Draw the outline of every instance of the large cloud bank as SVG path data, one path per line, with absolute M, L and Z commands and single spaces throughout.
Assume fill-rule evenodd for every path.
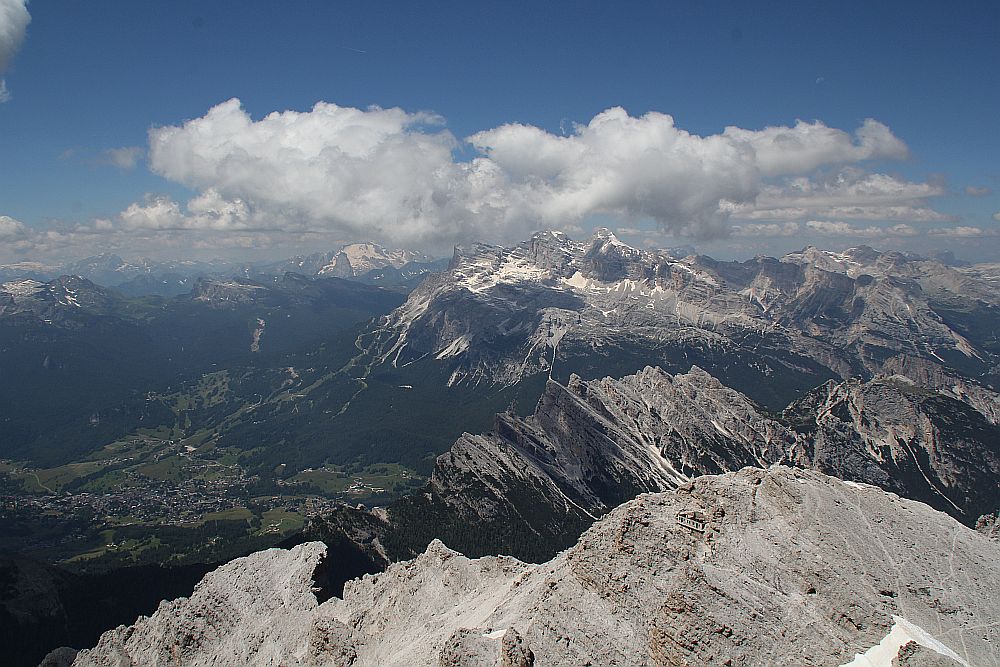
M 856 197 L 864 185 L 856 183 L 848 194 L 824 184 L 810 185 L 806 174 L 866 161 L 905 158 L 908 147 L 884 125 L 869 118 L 852 134 L 816 121 L 754 131 L 731 127 L 717 135 L 697 136 L 677 127 L 670 115 L 652 112 L 635 118 L 619 107 L 608 109 L 563 137 L 529 125 L 509 124 L 474 134 L 462 142 L 445 129 L 437 115 L 374 107 L 364 110 L 321 102 L 308 112 L 284 111 L 254 121 L 234 98 L 181 125 L 153 129 L 150 133 L 149 160 L 152 171 L 201 192 L 185 207 L 160 199 L 131 206 L 121 218 L 132 229 L 268 230 L 338 232 L 350 237 L 383 239 L 402 244 L 441 244 L 472 239 L 512 239 L 538 227 L 571 227 L 593 214 L 653 220 L 664 230 L 697 239 L 727 235 L 732 215 L 756 216 L 758 198 L 778 186 L 823 198 L 826 206 L 892 207 L 900 197 Z M 902 184 L 905 201 L 893 215 L 905 217 L 914 202 L 932 194 L 921 184 Z M 795 196 L 784 202 L 770 197 L 769 207 L 802 208 Z M 768 185 L 784 177 L 800 179 L 787 186 Z
M 26 6 L 26 0 L 0 0 L 0 74 L 4 73 L 24 40 L 31 18 Z M 9 100 L 9 93 L 4 79 L 0 76 L 0 103 Z
M 560 135 L 525 124 L 505 124 L 459 140 L 436 114 L 375 107 L 358 109 L 322 102 L 307 111 L 282 111 L 254 120 L 234 98 L 185 123 L 151 129 L 147 154 L 150 170 L 195 192 L 186 202 L 151 194 L 113 217 L 36 232 L 23 225 L 0 225 L 6 249 L 55 253 L 92 246 L 126 253 L 229 248 L 271 250 L 327 247 L 342 241 L 368 240 L 433 250 L 472 240 L 512 242 L 541 227 L 577 231 L 591 218 L 613 218 L 632 228 L 653 220 L 661 242 L 664 234 L 699 240 L 758 237 L 907 238 L 944 231 L 919 225 L 956 222 L 955 218 L 932 209 L 930 201 L 948 193 L 942 182 L 913 182 L 870 169 L 877 162 L 906 159 L 909 148 L 885 125 L 869 118 L 851 133 L 816 121 L 751 130 L 734 127 L 703 137 L 677 127 L 670 115 L 653 112 L 634 117 L 616 106 Z M 107 151 L 108 162 L 127 170 L 144 154 L 134 147 Z

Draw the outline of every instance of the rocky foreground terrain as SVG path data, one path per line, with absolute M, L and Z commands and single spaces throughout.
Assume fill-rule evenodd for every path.
M 191 597 L 163 603 L 153 616 L 105 633 L 95 648 L 78 653 L 74 666 L 165 665 L 521 665 L 864 665 L 979 666 L 1000 664 L 1000 545 L 940 512 L 867 485 L 841 481 L 817 472 L 779 466 L 697 478 L 669 492 L 642 495 L 616 509 L 588 530 L 574 546 L 544 564 L 530 565 L 508 557 L 465 558 L 436 540 L 416 559 L 391 565 L 386 572 L 349 582 L 342 598 L 327 598 L 313 585 L 324 565 L 325 545 L 307 542 L 288 551 L 271 549 L 231 562 L 205 577 Z

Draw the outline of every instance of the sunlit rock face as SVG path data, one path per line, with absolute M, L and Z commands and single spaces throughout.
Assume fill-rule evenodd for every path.
M 369 509 L 346 505 L 309 523 L 305 538 L 325 541 L 343 560 L 343 580 L 419 555 L 435 537 L 468 556 L 506 554 L 531 562 L 543 562 L 572 545 L 595 520 L 639 494 L 674 489 L 700 476 L 780 464 L 815 470 L 849 481 L 873 485 L 924 503 L 988 534 L 995 533 L 995 513 L 1000 504 L 1000 428 L 993 422 L 1000 396 L 981 385 L 949 376 L 942 369 L 898 359 L 896 373 L 863 381 L 856 379 L 824 384 L 775 415 L 696 366 L 687 373 L 670 374 L 652 366 L 630 376 L 586 381 L 573 374 L 565 385 L 549 379 L 532 415 L 521 417 L 507 413 L 497 415 L 493 431 L 460 436 L 448 452 L 438 457 L 429 484 L 383 508 Z M 929 373 L 937 379 L 921 385 L 910 377 Z
M 399 269 L 412 262 L 426 262 L 431 259 L 421 253 L 408 250 L 398 249 L 388 249 L 378 244 L 368 242 L 348 244 L 332 255 L 317 271 L 319 275 L 349 278 L 361 276 L 371 271 L 388 267 Z
M 873 484 L 909 498 L 921 500 L 971 526 L 982 515 L 1000 508 L 1000 430 L 994 421 L 1000 402 L 1000 396 L 978 385 L 942 387 L 938 391 L 902 375 L 888 375 L 864 382 L 856 379 L 821 386 L 785 410 L 782 419 L 800 435 L 794 463 L 846 479 Z
M 540 232 L 514 248 L 480 244 L 458 248 L 448 269 L 424 281 L 401 307 L 385 319 L 379 331 L 381 359 L 396 366 L 431 357 L 452 367 L 449 383 L 510 385 L 538 372 L 580 372 L 599 367 L 616 376 L 636 371 L 632 356 L 671 370 L 686 370 L 693 362 L 753 398 L 779 409 L 800 391 L 814 387 L 827 378 L 877 375 L 888 359 L 899 354 L 953 366 L 969 377 L 986 373 L 996 364 L 987 332 L 974 324 L 983 317 L 997 318 L 1000 308 L 996 290 L 977 274 L 911 255 L 882 253 L 864 247 L 837 254 L 810 248 L 779 259 L 760 257 L 744 262 L 722 262 L 696 255 L 680 257 L 667 250 L 649 251 L 628 246 L 607 230 L 598 230 L 590 240 L 578 242 L 559 232 Z
M 78 654 L 74 665 L 525 665 L 702 665 L 986 665 L 1000 660 L 1000 577 L 996 543 L 927 506 L 866 485 L 847 483 L 817 472 L 775 467 L 700 477 L 670 492 L 643 495 L 617 508 L 587 531 L 574 546 L 545 564 L 529 565 L 508 557 L 467 558 L 434 541 L 417 559 L 392 565 L 385 573 L 348 582 L 343 597 L 317 602 L 311 581 L 325 547 L 313 542 L 288 551 L 270 550 L 236 560 L 207 576 L 191 597 L 163 604 L 153 616 L 106 633 L 95 648 Z

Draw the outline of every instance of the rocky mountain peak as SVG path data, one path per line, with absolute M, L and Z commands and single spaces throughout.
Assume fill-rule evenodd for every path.
M 354 277 L 361 276 L 371 271 L 388 267 L 399 269 L 411 262 L 431 260 L 426 255 L 414 251 L 401 249 L 388 249 L 376 243 L 370 242 L 359 242 L 345 245 L 333 254 L 331 259 L 317 271 L 318 275 L 341 277 Z
M 573 266 L 575 258 L 580 252 L 580 244 L 573 241 L 562 232 L 549 230 L 535 233 L 528 242 L 526 258 L 540 268 L 549 271 L 554 277 L 560 277 L 572 275 L 571 267 Z
M 193 300 L 208 302 L 219 305 L 250 303 L 254 302 L 259 296 L 267 291 L 266 287 L 250 280 L 244 279 L 216 279 L 202 278 L 197 280 L 191 293 Z
M 103 314 L 114 308 L 121 299 L 118 295 L 78 275 L 63 275 L 45 283 L 29 279 L 7 282 L 0 285 L 0 315 L 29 315 L 49 323 L 68 324 L 72 322 L 72 326 L 79 326 L 79 318 Z
M 0 284 L 0 291 L 15 298 L 29 298 L 45 288 L 45 283 L 32 279 L 22 279 L 20 280 L 13 280 Z
M 120 270 L 124 267 L 130 266 L 118 255 L 113 253 L 102 253 L 94 256 L 79 260 L 74 264 L 69 267 L 86 267 L 95 270 Z
M 605 227 L 598 227 L 593 232 L 591 240 L 591 248 L 601 247 L 605 249 L 618 248 L 626 251 L 636 251 L 636 249 L 623 242 L 609 229 Z

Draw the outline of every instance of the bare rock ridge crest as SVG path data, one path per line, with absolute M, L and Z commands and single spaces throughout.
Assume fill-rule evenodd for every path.
M 415 557 L 437 536 L 462 553 L 474 556 L 503 553 L 538 563 L 573 544 L 587 526 L 614 507 L 640 494 L 672 489 L 698 476 L 780 464 L 813 469 L 851 481 L 875 485 L 947 512 L 963 523 L 990 531 L 1000 502 L 1000 429 L 994 421 L 1000 396 L 970 381 L 947 380 L 942 369 L 910 361 L 896 369 L 915 375 L 937 372 L 941 390 L 917 385 L 909 376 L 900 374 L 826 383 L 774 416 L 698 367 L 674 376 L 654 367 L 624 378 L 584 381 L 574 375 L 565 386 L 550 380 L 533 414 L 525 418 L 500 413 L 492 433 L 460 436 L 449 452 L 438 457 L 431 480 L 423 489 L 377 511 L 346 506 L 310 524 L 305 539 L 321 539 L 342 554 L 362 554 L 369 566 L 348 572 L 346 578 L 382 569 L 390 562 Z
M 343 595 L 318 604 L 310 580 L 326 549 L 321 543 L 306 543 L 288 551 L 271 549 L 232 562 L 209 574 L 190 597 L 163 603 L 153 616 L 106 633 L 95 648 L 79 653 L 73 664 L 79 667 L 122 665 L 477 665 L 929 665 L 996 665 L 1000 659 L 1000 570 L 995 543 L 932 508 L 870 486 L 844 482 L 820 473 L 779 466 L 699 477 L 666 493 L 644 494 L 614 510 L 584 533 L 574 546 L 547 562 L 533 566 L 509 557 L 466 558 L 435 541 L 415 560 L 393 564 L 383 573 L 349 582 Z M 678 516 L 696 516 L 703 525 L 695 530 L 679 522 Z

